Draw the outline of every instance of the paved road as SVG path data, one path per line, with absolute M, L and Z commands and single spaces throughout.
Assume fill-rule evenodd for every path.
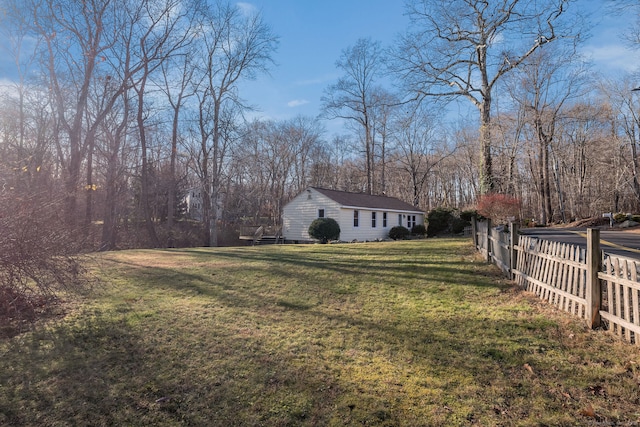
M 601 248 L 604 252 L 640 260 L 640 233 L 634 233 L 619 231 L 600 230 Z M 544 239 L 577 245 L 586 247 L 586 229 L 582 228 L 561 229 L 545 228 L 529 228 L 520 230 L 522 234 L 535 236 Z

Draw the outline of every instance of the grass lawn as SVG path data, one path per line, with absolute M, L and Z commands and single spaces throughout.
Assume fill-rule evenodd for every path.
M 320 426 L 365 425 L 388 426 L 486 426 L 637 425 L 640 421 L 640 350 L 601 331 L 590 331 L 580 322 L 515 289 L 472 252 L 470 241 L 456 238 L 386 243 L 128 251 L 100 254 L 91 259 L 91 267 L 100 280 L 89 295 L 71 305 L 67 316 L 0 343 L 0 425 L 41 426 L 146 426 L 150 425 L 239 426 Z

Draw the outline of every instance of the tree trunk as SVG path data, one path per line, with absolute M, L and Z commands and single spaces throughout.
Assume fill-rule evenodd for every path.
M 550 178 L 549 153 L 550 144 L 546 137 L 543 141 L 543 184 L 544 188 L 543 192 L 544 196 L 544 203 L 545 215 L 549 223 L 553 220 L 553 213 L 551 201 Z
M 637 210 L 640 210 L 640 181 L 638 176 L 640 173 L 640 161 L 638 157 L 637 144 L 633 140 L 630 145 L 631 145 L 632 169 L 632 188 L 636 199 L 635 201 Z
M 538 174 L 538 198 L 540 213 L 540 224 L 546 225 L 548 220 L 547 215 L 547 211 L 545 205 L 545 184 L 544 157 L 544 144 L 539 139 L 538 144 L 538 166 L 537 170 Z
M 117 237 L 116 212 L 116 186 L 117 164 L 117 151 L 116 154 L 112 153 L 108 160 L 105 186 L 106 184 L 102 234 L 100 250 L 105 251 L 115 249 Z
M 204 233 L 204 240 L 203 245 L 206 247 L 212 246 L 212 238 L 211 215 L 212 200 L 211 193 L 211 188 L 209 180 L 209 174 L 205 173 L 201 182 L 202 188 L 202 217 Z
M 150 208 L 149 201 L 149 172 L 148 151 L 144 118 L 144 94 L 146 83 L 146 75 L 142 79 L 140 87 L 137 90 L 138 98 L 137 121 L 141 150 L 141 182 L 140 199 L 143 217 L 150 242 L 153 247 L 160 247 L 160 242 L 157 235 Z
M 481 120 L 480 135 L 481 154 L 480 165 L 480 190 L 481 194 L 487 194 L 493 192 L 494 188 L 494 182 L 492 164 L 492 158 L 491 123 L 491 117 L 490 113 L 491 103 L 491 98 L 486 95 L 484 101 L 480 109 Z
M 417 175 L 417 171 L 412 171 L 412 175 L 413 195 L 413 205 L 417 207 L 419 204 L 420 188 L 421 184 L 419 182 Z
M 222 159 L 220 157 L 221 118 L 220 117 L 222 105 L 221 104 L 221 96 L 214 100 L 213 135 L 213 151 L 212 160 L 213 160 L 211 181 L 209 185 L 211 189 L 211 213 L 209 225 L 209 236 L 210 246 L 217 247 L 218 243 L 217 234 L 218 230 L 218 226 L 217 222 L 218 218 L 218 208 L 217 203 L 218 199 L 221 168 Z
M 367 121 L 364 128 L 365 134 L 366 175 L 367 181 L 366 186 L 366 190 L 367 194 L 373 194 L 373 171 L 374 167 L 373 165 L 374 161 L 373 156 L 374 155 L 373 150 L 374 150 L 370 127 Z
M 562 186 L 560 176 L 560 172 L 558 164 L 557 156 L 553 155 L 553 166 L 557 197 L 558 197 L 558 201 L 561 219 L 562 223 L 566 223 L 566 217 L 564 195 L 563 197 Z
M 86 201 L 85 212 L 84 230 L 85 236 L 89 236 L 91 226 L 93 218 L 93 190 L 94 192 L 93 183 L 93 158 L 94 144 L 95 140 L 93 135 L 88 135 L 87 138 L 88 149 L 87 156 L 87 163 L 86 170 L 87 182 L 85 186 Z
M 172 247 L 175 245 L 174 240 L 174 223 L 176 199 L 176 168 L 177 146 L 178 131 L 179 117 L 179 113 L 181 98 L 179 98 L 174 111 L 172 129 L 170 163 L 170 178 L 167 201 L 167 226 L 168 232 L 167 247 Z

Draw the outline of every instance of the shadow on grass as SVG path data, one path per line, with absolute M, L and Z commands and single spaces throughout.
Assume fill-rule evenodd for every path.
M 527 326 L 515 321 L 486 322 L 483 329 L 504 331 L 498 335 L 479 331 L 476 318 L 446 319 L 428 318 L 429 328 L 406 330 L 420 325 L 394 325 L 383 322 L 374 322 L 346 314 L 328 315 L 324 312 L 287 307 L 300 313 L 292 320 L 307 333 L 303 353 L 292 344 L 301 345 L 296 339 L 284 347 L 264 336 L 208 331 L 209 341 L 196 346 L 195 337 L 172 337 L 168 331 L 161 337 L 146 336 L 126 320 L 99 315 L 25 337 L 10 347 L 0 363 L 3 396 L 0 400 L 0 421 L 7 425 L 53 425 L 61 422 L 74 425 L 303 425 L 327 424 L 332 419 L 348 419 L 357 424 L 411 425 L 411 412 L 404 413 L 388 402 L 407 399 L 404 405 L 415 404 L 436 393 L 444 396 L 430 402 L 436 406 L 468 405 L 480 390 L 499 380 L 503 387 L 498 397 L 523 396 L 531 392 L 522 375 L 514 377 L 514 372 L 525 362 L 537 367 L 539 362 L 532 358 L 554 325 Z M 379 375 L 381 353 L 385 362 L 394 365 L 397 373 L 390 375 Z M 313 325 L 326 326 L 334 324 L 334 330 L 308 334 Z M 361 366 L 362 373 L 353 375 L 349 366 Z M 331 334 L 341 334 L 345 339 L 337 342 Z M 414 383 L 409 393 L 402 388 L 410 383 Z M 179 341 L 166 347 L 171 339 Z M 420 378 L 408 377 L 411 372 Z
M 184 331 L 163 329 L 152 321 L 144 324 L 145 332 L 131 323 L 131 319 L 114 318 L 112 314 L 99 313 L 70 324 L 61 324 L 48 330 L 22 336 L 2 349 L 0 361 L 0 425 L 18 426 L 65 425 L 260 425 L 266 420 L 269 425 L 289 425 L 313 415 L 314 407 L 330 406 L 338 390 L 331 377 L 319 371 L 288 365 L 270 350 L 263 348 L 261 341 L 248 336 L 207 331 L 208 342 L 201 342 L 202 336 L 183 336 Z M 315 395 L 308 390 L 326 390 L 320 395 Z M 260 400 L 264 396 L 271 396 L 266 401 Z
M 202 260 L 242 260 L 217 270 L 202 264 L 192 269 L 148 266 L 132 263 L 136 268 L 124 271 L 136 302 L 126 302 L 116 289 L 106 303 L 109 308 L 12 341 L 0 351 L 0 424 L 17 425 L 397 425 L 580 425 L 581 400 L 590 384 L 613 388 L 621 382 L 617 364 L 591 371 L 568 352 L 558 322 L 525 305 L 519 307 L 485 264 L 472 268 L 458 257 L 421 257 L 399 246 L 373 255 L 355 247 L 337 247 L 344 258 L 332 259 L 323 247 L 294 253 L 277 249 L 195 251 Z M 593 406 L 612 404 L 604 395 L 588 395 Z
M 325 300 L 343 299 L 351 295 L 356 300 L 371 291 L 386 293 L 392 288 L 416 297 L 438 294 L 445 298 L 464 298 L 465 289 L 470 289 L 474 292 L 485 290 L 503 291 L 510 287 L 497 271 L 484 264 L 476 267 L 463 259 L 432 260 L 428 263 L 420 262 L 425 257 L 413 255 L 413 259 L 402 259 L 396 253 L 393 257 L 387 247 L 370 258 L 360 259 L 354 255 L 361 255 L 363 249 L 354 250 L 334 245 L 328 255 L 326 250 L 294 252 L 262 247 L 257 250 L 195 250 L 212 263 L 210 268 L 204 261 L 196 268 L 150 266 L 120 261 L 116 262 L 137 267 L 126 271 L 126 276 L 134 282 L 152 291 L 163 290 L 176 292 L 176 297 L 192 294 L 205 296 L 227 306 L 250 311 L 257 308 L 266 309 L 270 307 L 304 309 L 312 308 Z M 348 255 L 336 257 L 334 247 Z M 218 269 L 215 264 L 221 260 L 234 261 L 221 263 L 225 266 Z M 171 250 L 171 253 L 179 252 L 189 254 L 191 250 Z M 403 256 L 407 249 L 397 249 Z
M 442 244 L 443 238 L 437 242 L 439 246 L 425 243 L 424 249 L 386 243 L 378 243 L 365 246 L 358 244 L 323 245 L 304 246 L 299 246 L 300 251 L 281 250 L 282 246 L 261 247 L 230 250 L 226 249 L 194 250 L 200 260 L 214 260 L 245 261 L 244 267 L 248 273 L 261 270 L 270 274 L 278 274 L 285 278 L 307 276 L 319 277 L 332 273 L 354 277 L 359 276 L 374 282 L 392 279 L 401 284 L 403 279 L 446 280 L 457 280 L 456 284 L 473 286 L 505 288 L 504 282 L 497 270 L 485 269 L 479 271 L 473 268 L 470 259 L 473 253 L 465 248 L 462 253 L 455 253 L 455 249 L 460 250 L 460 241 L 452 239 L 449 244 Z M 190 254 L 193 250 L 171 250 L 171 252 Z M 499 279 L 494 281 L 481 280 L 483 276 Z M 457 256 L 452 258 L 452 251 Z

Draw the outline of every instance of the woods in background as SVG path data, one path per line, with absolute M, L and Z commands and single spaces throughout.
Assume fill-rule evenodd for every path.
M 336 65 L 343 76 L 325 90 L 322 116 L 275 120 L 247 120 L 248 106 L 239 84 L 272 69 L 278 38 L 258 13 L 248 13 L 229 3 L 200 0 L 4 0 L 2 28 L 15 69 L 0 93 L 0 193 L 4 206 L 1 226 L 14 228 L 10 206 L 21 206 L 21 211 L 56 210 L 51 222 L 86 250 L 226 244 L 242 224 L 279 225 L 283 205 L 308 186 L 394 196 L 428 211 L 441 206 L 467 210 L 484 193 L 503 193 L 521 200 L 521 216 L 543 224 L 616 212 L 640 212 L 639 144 L 640 98 L 633 75 L 611 81 L 593 74 L 578 53 L 582 20 L 574 3 L 564 1 L 531 2 L 500 0 L 492 10 L 484 1 L 448 1 L 445 9 L 435 7 L 441 2 L 409 1 L 412 26 L 397 46 L 384 47 L 372 39 L 361 39 L 344 50 Z M 457 96 L 469 99 L 478 111 L 462 119 L 448 114 L 444 104 Z M 459 32 L 439 32 L 436 18 L 448 10 L 468 18 L 448 27 Z M 344 133 L 328 136 L 323 120 L 344 119 Z M 465 48 L 447 50 L 443 40 L 462 42 Z

